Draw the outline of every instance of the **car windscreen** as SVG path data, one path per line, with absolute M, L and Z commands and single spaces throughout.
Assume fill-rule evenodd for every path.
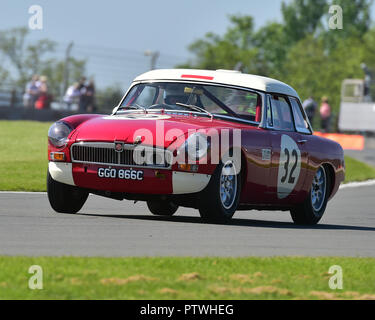
M 120 105 L 119 111 L 136 109 L 153 110 L 192 111 L 192 107 L 198 107 L 196 111 L 202 109 L 210 114 L 236 117 L 260 123 L 261 101 L 259 94 L 254 92 L 222 86 L 192 84 L 190 83 L 180 83 L 164 82 L 154 83 L 144 83 L 133 86 Z

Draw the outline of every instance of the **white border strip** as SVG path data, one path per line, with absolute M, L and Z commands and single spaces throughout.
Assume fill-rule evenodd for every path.
M 47 192 L 33 192 L 17 191 L 0 191 L 0 195 L 3 194 L 18 194 L 23 195 L 21 194 L 30 195 L 47 195 Z M 90 196 L 94 195 L 90 193 L 89 196 Z
M 23 194 L 40 195 L 44 195 L 48 193 L 44 192 L 32 192 L 16 191 L 0 191 L 0 194 Z
M 360 187 L 364 187 L 375 186 L 375 180 L 367 180 L 369 181 L 361 182 L 355 182 L 341 185 L 340 188 L 340 189 L 355 188 Z

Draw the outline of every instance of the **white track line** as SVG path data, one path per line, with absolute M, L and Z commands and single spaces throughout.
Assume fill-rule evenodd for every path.
M 360 187 L 364 187 L 375 186 L 375 180 L 368 180 L 370 181 L 360 182 L 355 182 L 341 185 L 340 188 L 340 189 L 355 188 Z
M 47 193 L 45 192 L 31 192 L 15 191 L 0 191 L 0 194 L 23 194 L 40 195 L 44 195 Z
M 368 180 L 370 181 L 360 182 L 355 182 L 346 184 L 342 184 L 340 187 L 340 189 L 356 188 L 361 187 L 366 187 L 375 186 L 375 180 Z M 0 194 L 15 194 L 42 195 L 46 195 L 46 192 L 32 192 L 12 191 L 0 191 Z

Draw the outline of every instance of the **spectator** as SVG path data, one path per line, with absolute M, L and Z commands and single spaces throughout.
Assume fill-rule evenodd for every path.
M 86 112 L 87 104 L 87 97 L 86 93 L 87 89 L 86 82 L 86 78 L 84 77 L 82 77 L 79 83 L 79 84 L 78 88 L 80 92 L 79 101 L 79 110 L 81 113 L 85 113 Z
M 95 111 L 95 85 L 93 80 L 91 79 L 86 88 L 86 110 L 84 111 L 91 113 Z
M 34 75 L 29 83 L 27 83 L 23 97 L 23 103 L 26 108 L 32 108 L 34 107 L 39 95 L 39 88 L 40 84 L 38 75 Z
M 85 77 L 81 77 L 81 79 L 79 81 L 79 88 L 77 89 L 81 90 L 84 86 L 85 87 L 86 82 L 86 78 Z
M 329 104 L 328 98 L 327 97 L 323 97 L 322 99 L 322 103 L 320 107 L 321 126 L 324 132 L 328 132 L 329 131 L 331 115 L 331 107 Z
M 79 83 L 77 82 L 70 86 L 69 86 L 63 99 L 67 106 L 68 110 L 71 110 L 73 104 L 78 104 L 80 96 Z
M 41 76 L 40 78 L 40 82 L 39 93 L 38 98 L 35 103 L 35 108 L 38 109 L 47 109 L 50 107 L 51 97 L 48 92 L 47 77 L 45 76 Z
M 312 124 L 315 116 L 316 110 L 318 106 L 312 96 L 311 95 L 308 99 L 303 102 L 303 107 L 311 125 Z

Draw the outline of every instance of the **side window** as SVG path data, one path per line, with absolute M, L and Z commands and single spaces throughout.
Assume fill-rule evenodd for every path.
M 272 115 L 273 127 L 275 130 L 290 131 L 294 131 L 293 117 L 292 115 L 290 106 L 287 100 L 283 97 L 275 95 L 272 95 L 270 101 Z
M 312 133 L 310 129 L 309 125 L 304 114 L 303 114 L 301 110 L 301 106 L 297 99 L 295 98 L 290 97 L 290 101 L 292 106 L 295 122 L 296 130 L 301 133 L 307 134 L 311 134 Z

